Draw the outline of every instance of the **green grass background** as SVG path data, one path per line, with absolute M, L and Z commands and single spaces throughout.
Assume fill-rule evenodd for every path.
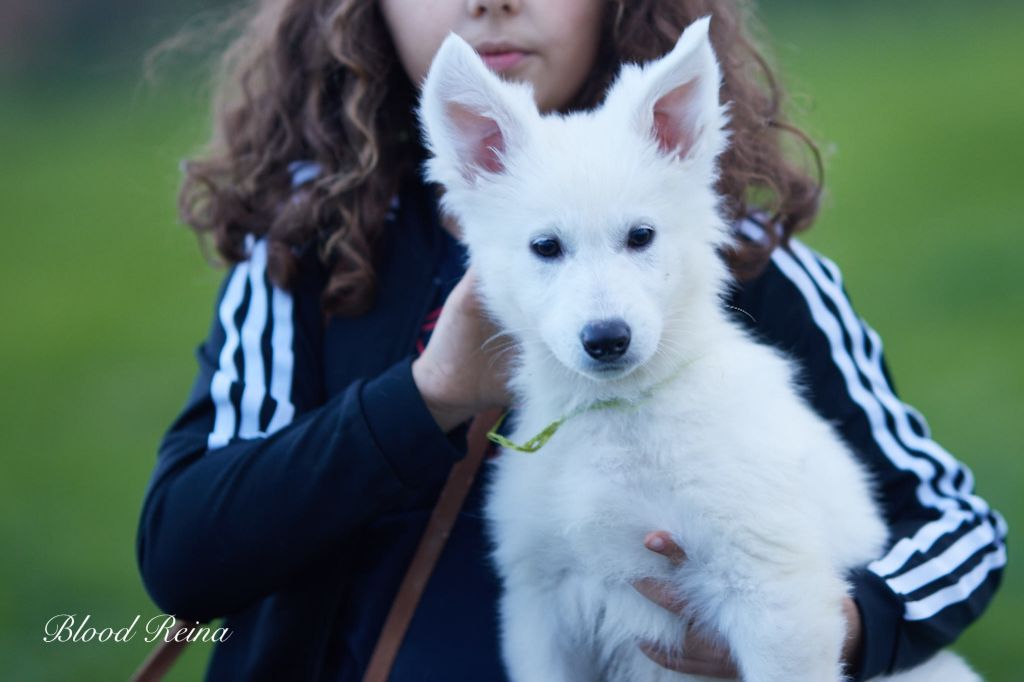
M 150 648 L 139 635 L 130 644 L 42 644 L 43 623 L 55 613 L 91 614 L 94 625 L 119 627 L 158 614 L 140 584 L 133 553 L 137 517 L 159 437 L 181 406 L 193 376 L 193 348 L 206 331 L 220 274 L 208 266 L 190 233 L 175 222 L 176 161 L 198 147 L 205 133 L 205 97 L 199 88 L 170 79 L 158 89 L 96 77 L 7 91 L 0 99 L 0 227 L 0 285 L 4 330 L 0 335 L 1 417 L 4 464 L 0 482 L 0 658 L 4 680 L 125 679 Z M 826 149 L 828 193 L 821 219 L 807 240 L 839 263 L 859 312 L 882 334 L 901 395 L 927 415 L 937 439 L 974 469 L 978 492 L 1004 513 L 1013 532 L 1023 524 L 1020 427 L 1024 412 L 1024 288 L 1020 280 L 1024 80 L 1024 6 L 1007 3 L 913 3 L 847 8 L 806 2 L 769 13 L 768 22 L 803 122 Z M 990 681 L 1024 680 L 1024 653 L 1017 623 L 1024 606 L 1020 569 L 1011 563 L 993 606 L 957 645 Z M 210 649 L 194 644 L 168 679 L 199 679 Z

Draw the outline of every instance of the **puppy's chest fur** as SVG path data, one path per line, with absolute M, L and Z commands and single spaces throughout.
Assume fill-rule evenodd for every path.
M 504 452 L 497 464 L 489 508 L 500 542 L 510 548 L 505 559 L 512 560 L 518 549 L 525 553 L 521 560 L 542 562 L 548 571 L 585 572 L 603 576 L 625 578 L 641 570 L 657 571 L 653 556 L 645 557 L 640 541 L 649 530 L 657 509 L 679 508 L 689 484 L 700 485 L 696 478 L 670 469 L 672 459 L 663 455 L 680 446 L 669 438 L 632 439 L 627 435 L 642 430 L 638 415 L 590 414 L 566 425 L 537 453 Z
M 740 362 L 721 367 L 707 362 L 636 408 L 594 410 L 568 420 L 543 448 L 534 453 L 504 452 L 496 463 L 488 506 L 498 565 L 504 571 L 522 570 L 546 582 L 577 576 L 612 585 L 647 576 L 669 576 L 673 569 L 663 558 L 643 548 L 643 537 L 653 530 L 668 530 L 687 551 L 689 571 L 714 571 L 767 552 L 778 566 L 822 565 L 838 571 L 875 552 L 883 537 L 863 474 L 826 424 L 813 415 L 785 383 L 786 372 L 776 372 L 780 386 L 766 388 L 776 399 L 767 407 L 759 402 L 759 391 L 738 390 L 747 374 Z M 526 440 L 550 420 L 550 405 L 528 404 L 513 439 Z M 799 439 L 779 437 L 779 424 L 800 434 Z M 843 543 L 833 541 L 838 531 Z M 769 364 L 782 367 L 773 357 Z

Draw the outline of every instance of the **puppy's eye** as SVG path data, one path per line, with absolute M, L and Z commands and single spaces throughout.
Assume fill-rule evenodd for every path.
M 530 246 L 532 251 L 537 255 L 543 259 L 555 259 L 562 255 L 562 247 L 559 241 L 555 238 L 545 237 L 533 241 Z
M 654 230 L 650 226 L 644 225 L 639 225 L 630 229 L 627 240 L 627 247 L 634 250 L 641 250 L 647 247 L 652 241 L 654 237 Z

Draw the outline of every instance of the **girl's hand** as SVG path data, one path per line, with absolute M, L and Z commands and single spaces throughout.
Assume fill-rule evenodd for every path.
M 506 385 L 508 352 L 504 341 L 496 347 L 487 343 L 497 331 L 484 314 L 475 292 L 476 280 L 475 269 L 471 266 L 447 298 L 429 342 L 421 355 L 412 364 L 413 378 L 428 408 L 442 430 L 446 432 L 483 410 L 507 405 L 510 401 Z
M 729 651 L 688 628 L 684 638 L 682 649 L 685 655 L 677 651 L 666 651 L 651 643 L 643 642 L 638 645 L 644 654 L 663 667 L 680 672 L 722 679 L 738 679 L 738 671 Z M 666 582 L 649 578 L 635 581 L 634 587 L 643 595 L 660 606 L 681 615 L 685 607 L 685 602 Z M 859 611 L 853 600 L 848 597 L 844 600 L 843 608 L 847 623 L 847 638 L 843 650 L 843 661 L 848 665 L 857 660 L 862 634 L 862 626 Z M 686 559 L 685 553 L 671 538 L 667 532 L 657 531 L 648 534 L 643 542 L 647 548 L 666 557 L 676 566 L 680 566 Z

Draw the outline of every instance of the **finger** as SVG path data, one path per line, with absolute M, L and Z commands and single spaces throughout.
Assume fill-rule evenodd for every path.
M 727 645 L 720 639 L 709 639 L 689 626 L 684 639 L 683 647 L 688 658 L 704 661 L 716 661 L 728 666 L 735 671 L 735 665 Z
M 714 660 L 704 660 L 682 655 L 676 652 L 669 652 L 658 646 L 647 642 L 642 642 L 638 645 L 643 654 L 660 666 L 667 669 L 686 674 L 703 676 L 717 679 L 738 680 L 738 672 L 735 667 L 730 661 Z
M 679 615 L 683 613 L 686 604 L 674 590 L 669 583 L 652 578 L 643 578 L 632 582 L 635 589 L 648 599 L 669 611 Z
M 647 548 L 666 557 L 675 565 L 681 565 L 686 559 L 686 555 L 682 548 L 678 546 L 667 531 L 655 531 L 648 534 L 645 538 L 644 543 Z

